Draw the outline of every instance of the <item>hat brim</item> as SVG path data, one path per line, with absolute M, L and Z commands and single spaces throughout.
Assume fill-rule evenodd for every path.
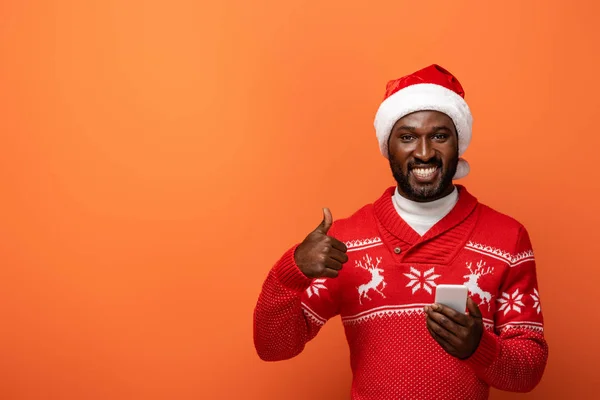
M 460 156 L 465 152 L 471 140 L 472 128 L 472 117 L 469 107 L 463 98 L 451 90 L 439 85 L 423 83 L 409 86 L 391 95 L 382 102 L 376 114 L 374 124 L 381 154 L 388 159 L 388 138 L 395 123 L 404 116 L 415 112 L 428 110 L 441 112 L 449 116 L 453 121 L 457 131 Z

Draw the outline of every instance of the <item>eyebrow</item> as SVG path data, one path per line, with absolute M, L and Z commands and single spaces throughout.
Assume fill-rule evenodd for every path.
M 412 133 L 414 133 L 415 132 L 417 128 L 412 126 L 403 125 L 401 126 L 400 126 L 395 129 L 396 131 L 401 130 L 406 130 Z M 451 129 L 446 126 L 436 126 L 430 131 L 433 132 L 438 132 L 444 130 L 452 132 L 451 131 Z

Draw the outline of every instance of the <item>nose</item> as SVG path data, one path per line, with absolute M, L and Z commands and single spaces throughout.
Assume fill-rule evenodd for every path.
M 435 154 L 435 152 L 431 144 L 427 138 L 420 138 L 415 150 L 414 154 L 415 158 L 416 158 L 424 162 L 426 162 L 433 158 Z

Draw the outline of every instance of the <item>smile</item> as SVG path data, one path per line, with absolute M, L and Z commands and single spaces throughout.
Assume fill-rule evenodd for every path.
M 422 168 L 416 167 L 411 170 L 411 171 L 417 180 L 423 182 L 431 181 L 437 174 L 439 168 L 435 167 Z

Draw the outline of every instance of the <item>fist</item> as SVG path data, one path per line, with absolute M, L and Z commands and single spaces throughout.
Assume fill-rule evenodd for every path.
M 327 234 L 333 223 L 332 214 L 326 207 L 323 211 L 323 220 L 314 231 L 311 232 L 297 248 L 295 252 L 294 257 L 296 263 L 304 275 L 310 278 L 317 278 L 322 277 L 333 278 L 337 277 L 342 265 L 348 261 L 347 248 L 344 243 Z

